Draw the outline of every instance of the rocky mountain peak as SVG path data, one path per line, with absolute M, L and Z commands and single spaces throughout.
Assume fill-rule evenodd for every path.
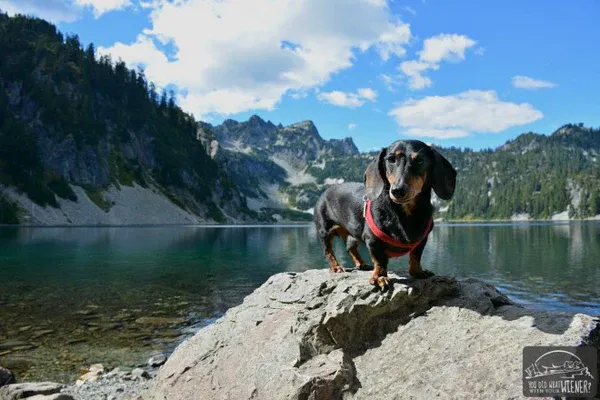
M 266 128 L 270 130 L 277 128 L 271 121 L 266 121 L 257 115 L 252 115 L 247 122 L 249 126 L 260 127 Z
M 289 128 L 306 130 L 309 131 L 316 131 L 317 129 L 312 120 L 305 120 L 290 125 Z

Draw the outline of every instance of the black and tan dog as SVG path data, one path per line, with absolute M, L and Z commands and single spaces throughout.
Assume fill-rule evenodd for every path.
M 419 140 L 395 141 L 381 151 L 377 159 L 368 166 L 364 176 L 364 184 L 351 182 L 331 186 L 321 195 L 315 207 L 314 216 L 318 236 L 324 247 L 326 257 L 332 272 L 345 272 L 333 253 L 332 242 L 335 235 L 339 235 L 345 242 L 349 253 L 358 269 L 374 269 L 369 282 L 384 289 L 389 283 L 387 268 L 389 259 L 410 253 L 409 264 L 409 274 L 414 277 L 423 278 L 435 275 L 421 267 L 420 261 L 429 233 L 433 227 L 431 197 L 431 188 L 441 199 L 448 200 L 453 197 L 456 181 L 456 172 L 451 163 L 433 148 Z M 364 263 L 357 249 L 360 242 L 365 242 L 374 265 L 370 267 Z

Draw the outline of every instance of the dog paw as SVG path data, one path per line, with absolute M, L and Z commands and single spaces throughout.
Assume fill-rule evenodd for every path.
M 345 272 L 345 268 L 342 266 L 338 265 L 330 268 L 330 271 L 334 273 L 341 273 Z
M 428 270 L 423 269 L 418 272 L 414 274 L 411 274 L 411 277 L 419 279 L 424 279 L 429 278 L 436 275 L 432 272 Z
M 377 286 L 383 291 L 384 291 L 390 287 L 390 280 L 387 276 L 383 276 L 375 277 L 374 276 L 369 279 L 369 283 L 372 285 Z
M 366 271 L 371 271 L 375 268 L 371 265 L 366 264 L 362 264 L 356 267 L 357 270 Z

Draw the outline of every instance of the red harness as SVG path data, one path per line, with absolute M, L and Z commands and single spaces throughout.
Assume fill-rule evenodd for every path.
M 393 238 L 380 229 L 376 224 L 373 218 L 371 210 L 371 201 L 367 199 L 365 201 L 365 208 L 364 212 L 367 224 L 375 236 L 389 245 L 404 250 L 401 252 L 397 252 L 386 249 L 386 254 L 390 257 L 400 257 L 409 253 L 417 247 L 424 239 L 430 231 L 432 227 L 433 220 L 431 218 L 429 221 L 423 237 L 413 244 L 405 243 L 399 241 Z

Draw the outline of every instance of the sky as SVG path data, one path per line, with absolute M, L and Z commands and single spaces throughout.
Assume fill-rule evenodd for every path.
M 114 60 L 120 58 L 131 67 L 142 65 L 148 78 L 160 88 L 174 88 L 178 104 L 195 118 L 215 124 L 229 118 L 242 121 L 255 114 L 274 123 L 288 124 L 311 119 L 325 139 L 351 136 L 361 151 L 379 149 L 398 139 L 409 138 L 446 146 L 494 148 L 528 131 L 549 134 L 564 124 L 582 122 L 587 126 L 600 127 L 600 23 L 600 2 L 593 0 L 562 1 L 548 0 L 454 1 L 442 0 L 29 0 L 0 0 L 0 8 L 9 14 L 20 13 L 38 16 L 56 24 L 63 33 L 77 34 L 83 45 L 94 43 L 99 54 L 110 54 Z

